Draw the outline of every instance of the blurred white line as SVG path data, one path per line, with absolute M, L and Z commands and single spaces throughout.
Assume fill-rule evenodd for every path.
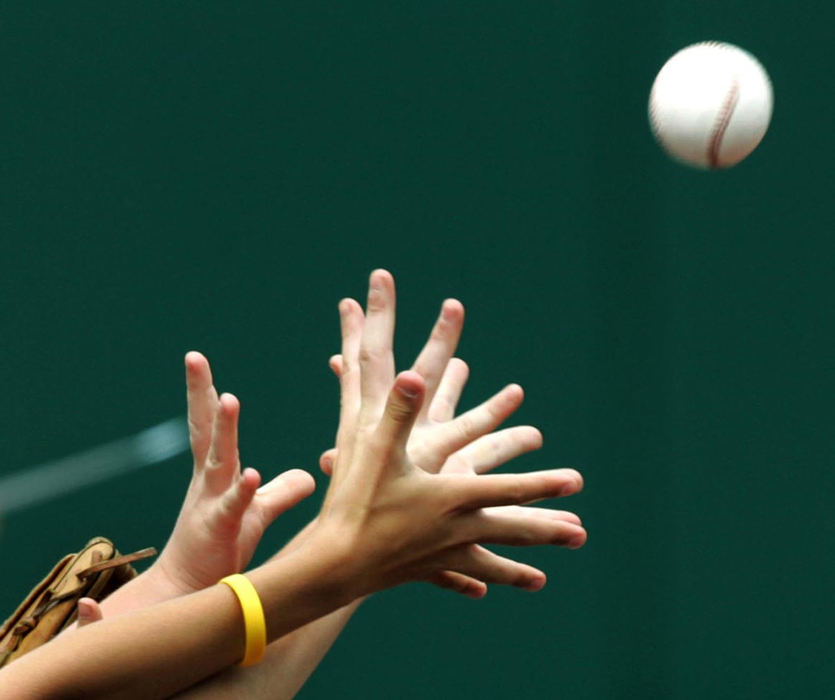
M 7 476 L 0 477 L 0 515 L 5 515 L 55 499 L 99 482 L 164 461 L 188 450 L 189 446 L 187 422 L 185 417 L 177 417 L 144 430 L 132 436 L 124 438 L 60 459 L 25 469 Z

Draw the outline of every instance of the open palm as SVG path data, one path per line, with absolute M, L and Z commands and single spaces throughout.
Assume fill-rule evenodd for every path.
M 426 381 L 426 397 L 407 444 L 407 453 L 412 463 L 430 473 L 484 473 L 524 453 L 538 449 L 542 446 L 542 434 L 534 426 L 516 426 L 500 430 L 495 430 L 520 407 L 525 394 L 519 384 L 510 384 L 476 407 L 456 417 L 455 412 L 469 376 L 469 369 L 464 361 L 453 356 L 459 342 L 464 320 L 464 307 L 458 300 L 448 299 L 444 303 L 428 340 L 412 366 Z M 580 517 L 567 511 L 527 508 L 529 512 L 535 509 L 540 516 L 580 525 Z M 334 448 L 321 455 L 320 465 L 325 473 L 330 473 L 337 453 Z M 336 375 L 341 376 L 343 364 L 341 355 L 334 355 L 329 363 Z M 517 510 L 519 506 L 507 506 L 502 509 Z M 450 455 L 443 461 L 439 461 L 438 455 Z
M 254 468 L 241 469 L 238 448 L 238 422 L 240 404 L 232 394 L 217 395 L 208 362 L 200 353 L 192 352 L 186 356 L 186 370 L 190 436 L 194 462 L 192 479 L 172 535 L 157 563 L 170 581 L 185 591 L 196 590 L 214 584 L 223 576 L 240 571 L 246 567 L 267 527 L 280 515 L 312 492 L 315 485 L 309 473 L 296 469 L 284 472 L 260 488 L 261 476 Z

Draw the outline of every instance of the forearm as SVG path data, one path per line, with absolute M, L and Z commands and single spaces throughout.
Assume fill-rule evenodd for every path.
M 170 579 L 164 576 L 157 561 L 152 566 L 138 576 L 119 588 L 99 603 L 103 617 L 107 618 L 144 608 L 179 597 L 191 592 L 179 588 L 172 584 Z
M 357 600 L 344 607 L 289 634 L 269 646 L 269 662 L 258 669 L 262 676 L 272 681 L 273 694 L 269 697 L 281 700 L 293 698 L 298 692 L 325 656 L 360 604 L 361 600 Z M 281 678 L 281 684 L 276 683 Z
M 244 644 L 243 628 L 236 600 L 231 590 L 216 586 L 199 593 L 128 614 L 107 619 L 62 635 L 14 662 L 0 673 L 0 698 L 9 699 L 84 697 L 162 697 L 194 683 L 215 671 L 235 662 Z
M 208 679 L 179 696 L 191 700 L 209 700 L 215 698 L 226 700 L 233 698 L 287 700 L 295 696 L 321 661 L 361 602 L 357 600 L 342 608 L 296 630 L 269 645 L 263 662 L 257 666 L 245 669 L 236 666 Z
M 12 663 L 0 673 L 0 699 L 18 700 L 75 697 L 95 698 L 102 697 L 150 699 L 168 697 L 233 664 L 241 658 L 244 647 L 244 631 L 240 606 L 233 592 L 220 583 L 203 591 L 90 625 L 61 636 Z M 333 575 L 334 560 L 307 552 L 300 552 L 271 562 L 247 574 L 260 594 L 267 620 L 268 641 L 272 641 L 335 610 L 351 597 Z
M 268 645 L 263 662 L 254 668 L 242 669 L 238 667 L 232 667 L 188 690 L 181 696 L 190 700 L 218 698 L 228 699 L 240 697 L 250 699 L 266 698 L 281 700 L 294 697 L 327 653 L 363 599 L 357 600 L 284 636 Z M 279 559 L 297 550 L 317 525 L 315 519 L 295 536 L 271 561 Z

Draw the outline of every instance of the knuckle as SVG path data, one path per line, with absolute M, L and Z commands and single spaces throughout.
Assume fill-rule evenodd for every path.
M 443 317 L 441 317 L 434 326 L 430 334 L 430 340 L 444 340 L 449 334 L 451 327 L 451 323 Z
M 367 299 L 367 311 L 381 311 L 385 309 L 387 305 L 387 296 L 384 290 L 373 286 L 369 291 Z
M 439 391 L 436 395 L 432 403 L 432 409 L 429 418 L 438 422 L 443 422 L 442 416 L 447 416 L 450 410 L 454 409 L 454 404 L 450 395 L 446 393 L 440 393 Z
M 360 367 L 378 362 L 386 357 L 388 352 L 386 348 L 378 346 L 362 346 L 359 351 L 359 359 Z
M 388 406 L 387 412 L 391 420 L 399 424 L 403 424 L 408 423 L 411 419 L 413 412 L 410 406 L 402 404 L 398 402 L 391 402 Z
M 471 440 L 476 434 L 476 426 L 472 416 L 467 414 L 464 414 L 455 421 L 457 431 L 462 438 L 467 441 Z
M 516 504 L 524 502 L 526 499 L 526 490 L 523 485 L 523 484 L 518 481 L 514 481 L 509 484 L 506 489 L 507 502 Z
M 504 442 L 501 435 L 496 435 L 491 438 L 487 444 L 487 450 L 490 455 L 495 458 L 503 454 L 504 449 Z
M 488 401 L 485 407 L 487 413 L 491 419 L 496 420 L 500 419 L 506 411 L 507 403 L 506 398 L 500 395 Z

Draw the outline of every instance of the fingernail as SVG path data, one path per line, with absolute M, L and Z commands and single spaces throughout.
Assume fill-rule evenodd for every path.
M 571 539 L 569 546 L 573 548 L 579 548 L 583 546 L 586 542 L 587 538 L 587 534 L 583 533 L 585 534 L 578 535 Z
M 331 458 L 327 457 L 326 457 L 322 459 L 322 467 L 325 469 L 331 470 L 333 466 L 333 462 Z
M 408 399 L 412 399 L 416 397 L 418 393 L 417 391 L 401 386 L 397 386 L 399 393 Z
M 91 604 L 87 601 L 82 599 L 78 603 L 78 618 L 83 621 L 89 620 L 92 615 L 92 608 Z
M 559 496 L 566 496 L 576 494 L 579 490 L 579 485 L 576 481 L 572 481 L 561 488 L 559 492 Z
M 543 577 L 539 577 L 532 580 L 524 586 L 524 590 L 535 592 L 541 590 L 544 586 L 547 580 Z

